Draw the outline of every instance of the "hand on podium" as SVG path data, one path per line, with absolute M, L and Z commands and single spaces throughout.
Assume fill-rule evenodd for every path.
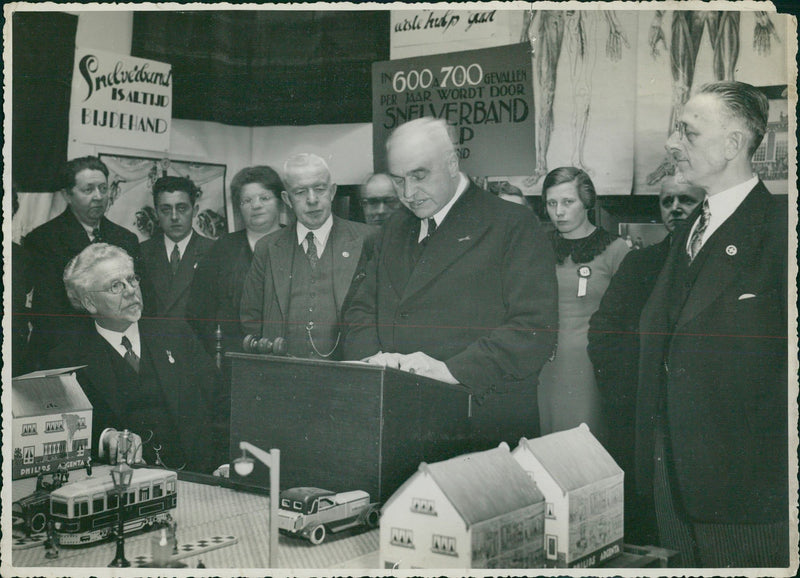
M 418 351 L 411 354 L 388 353 L 380 352 L 363 360 L 369 364 L 394 368 L 434 379 L 451 384 L 457 384 L 458 382 L 453 376 L 444 362 L 437 360 L 422 352 Z

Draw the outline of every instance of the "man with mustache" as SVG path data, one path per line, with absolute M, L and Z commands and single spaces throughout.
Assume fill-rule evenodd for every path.
M 766 131 L 769 104 L 763 93 L 749 84 L 722 80 L 702 87 L 686 104 L 666 145 L 681 177 L 706 191 L 705 201 L 676 236 L 640 320 L 641 341 L 636 416 L 636 481 L 638 493 L 654 506 L 660 546 L 680 551 L 683 567 L 785 567 L 789 564 L 787 284 L 788 219 L 785 205 L 770 193 L 753 170 L 752 159 Z
M 662 221 L 668 233 L 664 240 L 654 245 L 628 253 L 611 281 L 598 309 L 590 319 L 587 349 L 594 368 L 597 384 L 603 396 L 604 411 L 614 428 L 610 428 L 607 449 L 626 473 L 625 488 L 626 495 L 625 524 L 627 539 L 636 544 L 653 542 L 652 526 L 635 505 L 633 478 L 634 451 L 632 441 L 635 434 L 635 409 L 638 380 L 639 334 L 639 319 L 643 308 L 652 291 L 667 256 L 676 229 L 685 224 L 689 216 L 705 197 L 704 189 L 677 180 L 675 176 L 667 176 L 661 182 L 659 206 Z
M 67 298 L 61 276 L 68 261 L 93 242 L 104 242 L 121 247 L 132 256 L 138 267 L 139 255 L 138 239 L 134 233 L 108 220 L 104 215 L 109 203 L 108 167 L 96 157 L 89 156 L 69 160 L 62 171 L 62 193 L 68 206 L 61 214 L 30 232 L 23 240 L 23 246 L 28 264 L 33 288 L 32 315 L 33 331 L 30 342 L 34 359 L 41 362 L 49 350 L 64 339 L 71 339 L 75 332 L 84 328 L 82 319 L 76 315 Z
M 104 243 L 95 243 L 87 247 L 68 263 L 63 275 L 67 295 L 74 308 L 87 312 L 94 322 L 88 331 L 80 332 L 51 351 L 48 357 L 48 367 L 86 366 L 77 371 L 77 379 L 93 406 L 93 424 L 92 447 L 96 455 L 107 429 L 134 431 L 145 443 L 143 448 L 133 448 L 149 463 L 162 463 L 171 468 L 178 468 L 185 464 L 189 469 L 209 473 L 224 460 L 224 444 L 227 439 L 225 400 L 221 396 L 213 363 L 187 324 L 178 320 L 141 318 L 143 304 L 139 277 L 135 273 L 131 257 L 120 248 Z

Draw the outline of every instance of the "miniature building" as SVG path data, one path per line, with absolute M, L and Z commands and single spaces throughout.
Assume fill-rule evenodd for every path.
M 53 472 L 62 463 L 68 469 L 80 468 L 90 453 L 92 418 L 92 406 L 77 381 L 74 372 L 78 367 L 35 372 L 14 378 L 12 382 L 13 449 L 12 479 L 34 476 L 41 472 Z
M 380 563 L 385 568 L 527 568 L 544 567 L 543 539 L 544 515 L 543 495 L 511 456 L 508 445 L 503 442 L 498 448 L 461 456 L 433 464 L 422 463 L 417 472 L 396 491 L 383 507 L 380 528 Z
M 585 423 L 575 428 L 529 440 L 523 437 L 512 455 L 535 482 L 545 497 L 545 558 L 548 567 L 593 567 L 622 552 L 624 529 L 623 471 L 592 434 Z

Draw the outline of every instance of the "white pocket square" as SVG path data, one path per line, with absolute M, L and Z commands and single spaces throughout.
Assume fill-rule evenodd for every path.
M 749 299 L 755 298 L 756 296 L 755 294 L 747 293 L 743 293 L 745 294 L 741 294 L 738 298 L 739 301 Z

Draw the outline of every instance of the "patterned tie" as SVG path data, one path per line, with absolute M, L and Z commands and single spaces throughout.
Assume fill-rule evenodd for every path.
M 94 227 L 92 231 L 92 238 L 91 242 L 94 243 L 98 243 L 103 241 L 101 233 L 99 226 L 98 227 Z
M 140 359 L 133 350 L 132 345 L 130 341 L 127 336 L 123 335 L 121 342 L 126 351 L 124 358 L 138 374 L 139 371 Z
M 180 264 L 180 260 L 181 258 L 179 249 L 177 244 L 173 244 L 173 249 L 170 256 L 170 263 L 171 269 L 173 276 L 176 273 Z
M 692 234 L 689 243 L 687 253 L 691 262 L 695 258 L 701 249 L 703 244 L 703 236 L 708 226 L 711 214 L 707 198 L 703 203 L 702 208 L 702 213 Z
M 313 272 L 316 267 L 319 261 L 315 239 L 313 232 L 309 231 L 306 236 L 307 246 L 306 254 L 310 265 Z

